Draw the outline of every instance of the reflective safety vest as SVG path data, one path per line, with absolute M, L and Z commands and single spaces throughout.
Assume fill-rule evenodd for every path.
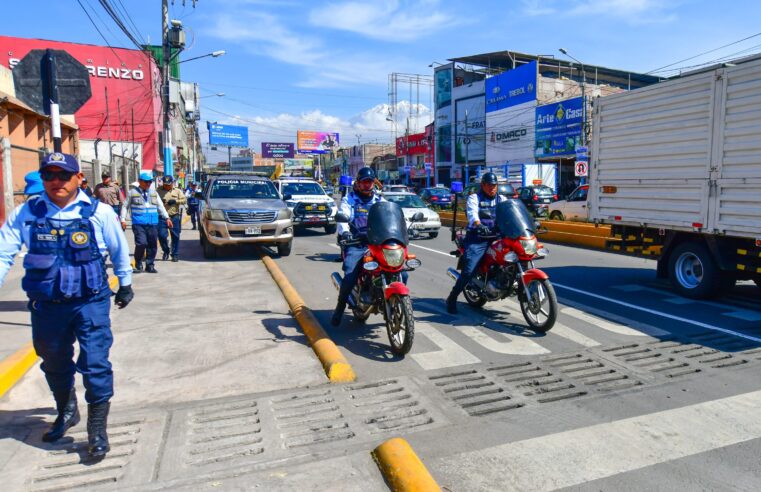
M 356 193 L 353 192 L 349 198 L 349 203 L 352 208 L 352 224 L 357 233 L 363 236 L 367 234 L 369 209 L 376 203 L 381 201 L 381 197 L 374 193 L 370 197 L 365 199 Z
M 158 201 L 160 199 L 156 191 L 152 188 L 146 191 L 144 196 L 142 189 L 132 187 L 129 192 L 128 198 L 130 205 L 132 224 L 141 225 L 157 225 L 159 221 Z
M 99 202 L 94 199 L 91 204 L 81 203 L 81 218 L 70 220 L 56 220 L 57 226 L 46 215 L 48 206 L 40 197 L 29 201 L 28 205 L 36 218 L 30 233 L 30 248 L 23 261 L 25 275 L 22 280 L 22 287 L 32 301 L 58 301 L 74 299 L 87 299 L 109 288 L 105 262 L 98 247 L 94 227 L 89 218 L 94 214 Z

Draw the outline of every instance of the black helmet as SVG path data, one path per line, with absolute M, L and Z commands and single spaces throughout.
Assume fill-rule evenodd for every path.
M 369 167 L 362 167 L 358 172 L 356 177 L 356 181 L 361 181 L 369 179 L 374 180 L 376 179 L 376 175 L 374 170 Z
M 488 173 L 483 174 L 481 179 L 481 183 L 484 184 L 494 185 L 498 184 L 498 179 L 495 173 L 491 172 L 486 172 Z

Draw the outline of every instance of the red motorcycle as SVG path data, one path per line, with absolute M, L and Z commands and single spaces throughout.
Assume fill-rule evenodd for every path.
M 401 207 L 393 202 L 380 202 L 373 205 L 368 212 L 368 225 L 366 237 L 357 237 L 356 231 L 352 231 L 355 235 L 351 240 L 339 241 L 343 259 L 346 246 L 367 246 L 367 251 L 362 261 L 362 270 L 357 283 L 349 297 L 348 303 L 356 320 L 363 324 L 371 314 L 382 313 L 384 317 L 392 352 L 398 355 L 404 355 L 411 349 L 414 337 L 414 319 L 409 290 L 404 281 L 404 272 L 415 270 L 422 265 L 414 254 L 408 254 L 407 247 L 409 242 L 408 231 Z M 343 279 L 337 271 L 330 275 L 335 288 L 339 290 Z M 349 219 L 345 214 L 338 213 L 335 220 L 339 223 L 348 223 Z M 412 218 L 412 222 L 423 220 L 423 214 L 419 212 Z
M 546 257 L 548 251 L 537 240 L 535 233 L 537 226 L 523 203 L 518 200 L 508 200 L 497 205 L 494 233 L 479 238 L 485 240 L 492 240 L 473 277 L 462 293 L 469 305 L 480 309 L 487 301 L 496 301 L 512 296 L 517 296 L 523 316 L 531 328 L 538 332 L 547 332 L 552 328 L 557 318 L 558 308 L 555 292 L 547 274 L 541 270 L 534 267 L 534 261 Z M 452 233 L 458 250 L 449 253 L 459 258 L 457 269 L 449 268 L 447 272 L 450 277 L 457 280 L 463 267 L 463 256 L 465 249 L 465 233 L 460 230 Z M 488 214 L 482 211 L 480 217 L 485 221 L 494 219 Z

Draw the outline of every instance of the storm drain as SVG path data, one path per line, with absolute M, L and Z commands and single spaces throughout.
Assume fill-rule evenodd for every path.
M 532 362 L 528 361 L 490 368 L 488 370 L 493 372 L 494 376 L 514 388 L 523 395 L 539 403 L 546 403 L 579 397 L 587 394 L 588 392 L 562 376 Z
M 522 407 L 524 403 L 514 401 L 512 396 L 499 384 L 483 373 L 474 369 L 469 370 L 446 373 L 429 377 L 430 381 L 448 398 L 458 405 L 471 416 L 482 416 Z
M 553 370 L 582 383 L 587 386 L 602 391 L 609 391 L 620 390 L 640 386 L 642 382 L 601 360 L 587 353 L 576 353 L 566 355 L 544 358 L 542 362 Z
M 355 436 L 343 414 L 339 404 L 336 400 L 332 389 L 327 389 L 316 392 L 292 395 L 271 400 L 271 409 L 283 443 L 286 448 L 294 448 L 316 444 L 350 439 Z
M 103 486 L 107 484 L 117 484 L 123 477 L 134 453 L 140 437 L 142 420 L 113 423 L 109 425 L 109 436 L 111 451 L 101 462 L 89 461 L 87 447 L 87 434 L 85 430 L 68 434 L 63 445 L 55 445 L 55 449 L 47 451 L 45 458 L 30 480 L 29 489 L 36 492 L 65 490 Z
M 406 430 L 428 425 L 434 423 L 434 418 L 426 407 L 419 401 L 418 396 L 409 390 L 404 384 L 397 380 L 389 380 L 378 382 L 347 386 L 342 389 L 348 398 L 348 404 L 354 408 L 362 422 L 371 434 L 376 434 L 381 432 Z

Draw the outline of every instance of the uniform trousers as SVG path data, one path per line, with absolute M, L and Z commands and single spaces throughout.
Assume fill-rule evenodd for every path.
M 158 224 L 132 224 L 135 241 L 135 247 L 134 258 L 137 265 L 141 265 L 144 256 L 146 265 L 153 265 L 157 252 Z

